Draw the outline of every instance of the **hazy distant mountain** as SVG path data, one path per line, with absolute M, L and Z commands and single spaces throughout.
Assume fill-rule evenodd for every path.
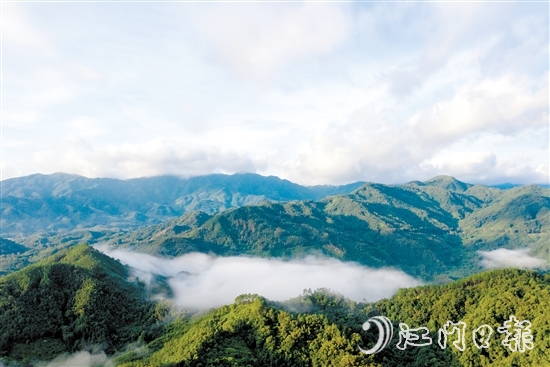
M 3 238 L 0 238 L 0 255 L 3 255 L 12 254 L 25 252 L 29 249 L 17 243 Z
M 240 174 L 230 175 L 216 174 L 185 179 L 173 176 L 163 176 L 125 180 L 102 178 L 92 179 L 80 176 L 61 173 L 48 175 L 37 174 L 24 177 L 9 179 L 2 182 L 0 226 L 4 237 L 12 237 L 18 235 L 28 235 L 35 232 L 65 230 L 102 225 L 110 227 L 134 227 L 149 223 L 157 223 L 190 211 L 199 211 L 211 213 L 264 201 L 317 200 L 329 195 L 351 192 L 363 183 L 357 183 L 341 186 L 318 186 L 306 187 L 272 176 L 266 177 L 255 174 Z
M 549 216 L 550 204 L 549 191 L 536 186 L 527 186 L 504 190 L 463 183 L 451 177 L 438 177 L 425 182 L 413 182 L 400 186 L 366 184 L 349 194 L 329 197 L 317 202 L 309 201 L 294 201 L 286 203 L 267 203 L 224 211 L 211 217 L 204 216 L 202 224 L 196 222 L 196 227 L 183 226 L 176 220 L 157 226 L 152 226 L 128 233 L 119 232 L 109 238 L 109 244 L 165 256 L 174 256 L 195 251 L 225 255 L 240 255 L 271 256 L 291 258 L 308 254 L 322 254 L 375 267 L 394 266 L 410 274 L 430 280 L 443 274 L 455 277 L 480 270 L 475 250 L 492 250 L 499 247 L 514 248 L 530 247 L 542 258 L 547 258 L 550 250 L 549 234 L 550 230 Z

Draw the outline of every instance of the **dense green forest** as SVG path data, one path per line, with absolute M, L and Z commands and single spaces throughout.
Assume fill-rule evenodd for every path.
M 165 316 L 167 308 L 163 303 L 149 301 L 144 285 L 136 282 L 128 282 L 128 269 L 116 261 L 85 245 L 80 245 L 63 251 L 12 274 L 0 278 L 0 356 L 21 361 L 30 361 L 50 358 L 60 353 L 76 351 L 92 345 L 103 345 L 108 353 L 112 353 L 123 346 L 140 338 Z
M 428 281 L 444 282 L 480 271 L 478 250 L 493 250 L 497 248 L 531 248 L 534 254 L 550 262 L 550 205 L 549 190 L 534 186 L 520 187 L 504 190 L 463 183 L 450 177 L 440 177 L 423 183 L 414 182 L 401 186 L 366 184 L 349 194 L 328 197 L 320 201 L 293 201 L 286 203 L 268 203 L 229 210 L 210 217 L 203 216 L 189 225 L 188 217 L 160 226 L 154 226 L 128 233 L 118 233 L 110 237 L 108 243 L 115 247 L 128 247 L 140 251 L 163 256 L 174 256 L 196 251 L 226 256 L 246 254 L 256 256 L 294 258 L 309 254 L 320 254 L 373 267 L 392 266 Z
M 299 297 L 283 302 L 273 302 L 258 295 L 241 295 L 234 303 L 208 312 L 191 315 L 175 311 L 166 301 L 151 301 L 151 294 L 142 283 L 128 278 L 128 268 L 84 244 L 63 251 L 14 273 L 0 278 L 0 361 L 8 365 L 25 365 L 94 346 L 107 352 L 114 365 L 129 366 L 511 366 L 546 366 L 550 356 L 550 274 L 513 269 L 495 270 L 481 273 L 444 285 L 434 285 L 403 289 L 391 298 L 368 304 L 351 301 L 328 290 L 306 291 Z M 534 348 L 523 353 L 513 352 L 501 344 L 506 336 L 496 331 L 512 316 L 530 322 Z M 371 348 L 378 338 L 378 329 L 363 331 L 362 324 L 375 316 L 387 316 L 393 324 L 393 337 L 387 346 L 378 353 L 365 356 L 358 347 Z M 453 335 L 444 350 L 437 345 L 438 331 L 448 321 L 466 323 L 465 350 L 461 351 L 452 345 Z M 396 347 L 400 342 L 400 323 L 405 323 L 411 328 L 428 327 L 433 344 L 421 347 L 410 345 L 402 351 Z M 472 342 L 472 331 L 485 323 L 494 330 L 489 349 L 477 349 Z
M 366 366 L 547 366 L 550 356 L 550 275 L 518 270 L 496 270 L 476 275 L 447 285 L 419 287 L 401 290 L 394 297 L 372 304 L 355 303 L 325 290 L 305 292 L 302 296 L 284 303 L 274 303 L 255 295 L 244 295 L 237 298 L 234 304 L 212 311 L 206 315 L 189 320 L 179 319 L 166 326 L 166 333 L 147 346 L 148 356 L 135 358 L 135 352 L 121 355 L 116 361 L 125 366 Z M 523 353 L 512 351 L 500 344 L 506 336 L 496 331 L 512 315 L 531 322 L 534 348 Z M 372 345 L 377 336 L 375 331 L 364 332 L 361 327 L 364 321 L 376 315 L 385 315 L 393 322 L 394 336 L 388 346 L 379 353 L 367 356 L 359 351 L 358 346 Z M 448 321 L 466 323 L 465 351 L 460 351 L 449 343 L 444 350 L 437 343 L 437 332 Z M 433 341 L 432 345 L 420 347 L 408 346 L 404 351 L 395 347 L 400 342 L 399 323 L 405 323 L 411 328 L 428 327 Z M 494 329 L 489 348 L 479 350 L 472 342 L 472 331 L 485 323 Z

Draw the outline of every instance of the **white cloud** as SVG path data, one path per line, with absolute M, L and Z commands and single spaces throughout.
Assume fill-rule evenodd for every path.
M 202 5 L 185 8 L 185 19 L 192 24 L 193 36 L 190 41 L 195 43 L 200 42 L 200 46 L 209 57 L 227 65 L 241 76 L 247 78 L 270 78 L 271 74 L 288 62 L 312 55 L 322 55 L 331 51 L 345 39 L 350 31 L 351 23 L 344 7 L 339 4 L 314 4 L 310 3 L 296 4 L 233 4 L 211 4 L 207 6 Z
M 161 140 L 153 140 L 140 144 L 125 144 L 120 146 L 110 145 L 106 147 L 95 148 L 85 139 L 74 136 L 66 136 L 64 140 L 72 143 L 65 151 L 45 150 L 36 152 L 34 159 L 36 164 L 51 172 L 58 170 L 79 174 L 89 177 L 103 177 L 130 178 L 168 174 L 173 174 L 186 177 L 213 173 L 256 172 L 266 166 L 266 162 L 261 158 L 253 158 L 246 154 L 233 151 L 225 151 L 213 146 L 193 147 L 180 147 L 176 144 Z
M 496 268 L 518 268 L 527 269 L 546 268 L 548 264 L 542 259 L 527 255 L 529 249 L 510 250 L 501 248 L 493 251 L 477 251 L 482 256 L 481 265 L 485 268 L 489 269 Z
M 282 261 L 284 260 L 247 257 L 215 257 L 200 253 L 191 253 L 172 259 L 164 259 L 145 254 L 120 250 L 113 250 L 103 246 L 97 246 L 99 250 L 123 263 L 141 270 L 170 277 L 169 282 L 175 295 L 174 301 L 177 305 L 189 308 L 210 308 L 232 303 L 238 295 L 246 293 L 256 293 L 272 300 L 283 301 L 299 295 L 306 289 L 329 288 L 357 301 L 373 301 L 392 296 L 399 288 L 421 285 L 419 281 L 399 270 L 383 268 L 373 269 L 362 266 L 356 263 L 342 262 L 334 259 L 309 257 L 302 260 Z
M 188 175 L 249 170 L 264 174 L 275 174 L 302 184 L 343 183 L 358 180 L 396 183 L 445 173 L 475 182 L 496 183 L 503 180 L 519 183 L 545 182 L 548 176 L 548 4 L 476 3 L 399 3 L 293 4 L 257 3 L 83 4 L 6 4 L 6 44 L 3 55 L 3 159 L 4 179 L 14 175 L 66 171 L 92 176 L 130 177 L 183 173 Z M 24 145 L 12 144 L 18 141 L 29 141 Z
M 69 355 L 62 355 L 57 357 L 53 360 L 49 362 L 43 362 L 35 363 L 36 366 L 41 367 L 90 367 L 99 366 L 110 367 L 114 366 L 113 362 L 108 358 L 104 352 L 95 353 L 91 353 L 86 351 L 82 351 Z
M 14 49 L 20 50 L 33 48 L 34 53 L 38 52 L 42 55 L 51 57 L 55 54 L 52 48 L 51 43 L 47 36 L 38 30 L 33 25 L 33 19 L 26 10 L 26 8 L 20 4 L 7 3 L 2 5 L 2 39 L 4 55 Z
M 451 96 L 413 114 L 407 116 L 407 112 L 414 108 L 411 104 L 418 100 L 413 97 L 398 110 L 377 99 L 356 110 L 346 122 L 332 124 L 320 131 L 287 167 L 289 177 L 299 182 L 315 183 L 336 182 L 342 183 L 357 180 L 365 180 L 387 182 L 401 182 L 414 179 L 422 179 L 425 172 L 426 162 L 431 162 L 430 174 L 436 175 L 445 173 L 461 177 L 465 175 L 477 182 L 505 177 L 516 182 L 546 182 L 548 169 L 548 83 L 541 83 L 538 79 L 508 76 L 496 79 L 488 78 L 460 85 Z M 526 155 L 530 158 L 506 167 L 497 162 L 510 162 L 509 155 Z M 453 152 L 454 158 L 442 164 L 442 156 L 455 145 L 461 145 L 464 149 Z M 482 146 L 483 151 L 476 151 L 473 142 L 481 138 L 493 144 Z M 482 168 L 488 164 L 493 168 L 489 177 L 478 176 L 487 172 Z M 496 136 L 511 137 L 515 149 L 511 149 L 511 142 L 492 138 Z M 543 143 L 543 148 L 539 150 L 534 146 Z M 537 138 L 531 131 L 536 131 Z M 519 174 L 509 174 L 513 171 Z
M 539 83 L 539 81 L 507 76 L 497 79 L 488 78 L 463 85 L 456 92 L 452 99 L 442 101 L 412 117 L 415 130 L 429 143 L 440 145 L 466 136 L 470 134 L 488 131 L 513 134 L 517 131 L 536 126 L 541 126 L 546 123 L 541 118 L 548 107 L 548 83 Z

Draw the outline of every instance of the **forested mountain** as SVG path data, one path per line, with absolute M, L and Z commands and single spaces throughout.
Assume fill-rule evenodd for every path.
M 129 233 L 120 232 L 109 237 L 108 244 L 164 256 L 174 256 L 196 251 L 221 255 L 236 255 L 273 256 L 290 258 L 307 254 L 322 254 L 375 267 L 393 266 L 426 280 L 455 278 L 480 270 L 475 250 L 493 250 L 499 247 L 514 248 L 532 248 L 538 256 L 549 260 L 550 242 L 550 205 L 549 190 L 534 185 L 503 190 L 477 185 L 465 184 L 453 178 L 440 176 L 425 182 L 413 182 L 400 186 L 366 184 L 349 194 L 332 196 L 318 201 L 295 201 L 284 203 L 266 203 L 225 211 L 210 217 L 205 216 L 193 226 L 179 225 L 187 219 L 175 220 L 160 226 L 153 226 Z
M 465 245 L 478 249 L 491 250 L 503 247 L 521 247 L 526 244 L 539 256 L 550 260 L 550 198 L 547 190 L 536 186 L 527 186 L 514 188 L 503 192 L 501 196 L 490 205 L 475 212 L 461 221 L 460 226 L 463 232 L 463 240 Z
M 550 316 L 547 311 L 550 307 L 550 276 L 522 270 L 498 270 L 480 274 L 443 286 L 432 286 L 404 289 L 392 298 L 372 304 L 355 303 L 325 291 L 307 292 L 300 297 L 285 303 L 274 303 L 255 295 L 244 295 L 237 298 L 235 303 L 212 311 L 207 315 L 189 320 L 179 319 L 166 326 L 164 334 L 147 345 L 145 355 L 133 352 L 121 355 L 115 361 L 125 367 L 166 366 L 364 366 L 390 367 L 411 366 L 422 367 L 495 366 L 499 367 L 520 366 L 545 367 L 550 359 Z M 531 323 L 530 333 L 533 337 L 533 349 L 524 353 L 514 352 L 501 344 L 506 335 L 497 331 L 512 316 Z M 386 316 L 392 321 L 394 331 L 393 338 L 381 352 L 367 356 L 359 351 L 358 346 L 372 347 L 378 338 L 377 329 L 366 332 L 360 328 L 363 323 L 373 316 Z M 404 345 L 400 340 L 400 323 L 406 323 L 409 328 L 428 327 L 431 344 L 426 346 L 405 345 L 405 350 L 398 349 L 397 344 Z M 458 334 L 450 335 L 448 343 L 443 350 L 438 344 L 438 330 L 444 327 L 447 321 L 466 323 L 462 352 L 453 343 Z M 487 348 L 479 349 L 473 344 L 472 331 L 485 324 L 494 330 Z
M 461 351 L 449 344 L 447 348 L 453 350 L 454 358 L 460 366 L 547 366 L 550 360 L 550 273 L 542 275 L 536 272 L 513 269 L 507 269 L 481 273 L 441 286 L 426 286 L 399 290 L 397 294 L 388 300 L 382 300 L 374 305 L 373 312 L 388 317 L 393 321 L 407 323 L 412 329 L 423 325 L 429 328 L 433 341 L 432 350 L 441 348 L 435 343 L 438 339 L 436 332 L 448 321 L 456 322 L 462 321 L 466 324 L 465 343 L 465 350 Z M 497 330 L 514 315 L 520 323 L 524 320 L 531 322 L 529 330 L 533 337 L 534 348 L 523 352 L 513 351 L 502 344 L 507 335 Z M 473 341 L 473 331 L 483 325 L 489 325 L 493 330 L 489 348 L 477 348 Z M 515 334 L 516 328 L 521 328 L 521 332 L 527 332 L 524 325 L 514 324 L 511 337 L 523 341 L 523 335 Z M 450 340 L 456 340 L 457 335 L 453 335 Z
M 108 353 L 112 353 L 127 344 L 143 337 L 166 313 L 167 308 L 161 303 L 151 302 L 143 284 L 127 282 L 129 274 L 127 267 L 84 244 L 68 249 L 63 250 L 50 257 L 16 272 L 0 278 L 0 357 L 29 362 L 47 359 L 64 352 L 74 352 L 92 345 L 104 345 Z
M 142 283 L 128 282 L 128 268 L 87 246 L 81 245 L 60 252 L 38 263 L 0 279 L 0 362 L 13 366 L 34 365 L 37 360 L 48 360 L 61 353 L 78 351 L 91 345 L 97 345 L 110 356 L 113 365 L 129 367 L 158 366 L 389 366 L 447 366 L 546 366 L 550 358 L 550 275 L 514 269 L 495 270 L 481 273 L 444 285 L 423 286 L 401 290 L 391 298 L 368 304 L 350 301 L 328 290 L 306 291 L 299 297 L 283 302 L 272 302 L 258 295 L 241 295 L 230 305 L 192 316 L 172 313 L 167 302 L 151 301 Z M 524 329 L 519 341 L 530 341 L 525 335 L 532 335 L 533 348 L 521 353 L 501 343 L 507 338 L 502 328 L 511 317 L 530 322 L 530 329 Z M 375 316 L 385 316 L 391 321 L 394 332 L 386 347 L 371 355 L 362 354 L 358 347 L 371 348 L 379 338 L 378 328 L 362 330 L 363 323 Z M 438 345 L 439 331 L 448 321 L 465 323 L 463 349 L 459 350 L 454 342 L 458 335 L 452 333 L 444 350 Z M 424 346 L 405 345 L 401 322 L 411 329 L 428 327 L 431 344 Z M 485 324 L 493 330 L 487 349 L 477 349 L 472 338 L 473 331 Z
M 329 195 L 351 192 L 363 183 L 356 183 L 340 186 L 330 186 L 326 185 L 306 187 L 272 176 L 266 177 L 255 174 L 239 174 L 231 175 L 215 174 L 184 179 L 174 176 L 163 176 L 122 180 L 106 178 L 91 178 L 61 173 L 48 175 L 37 174 L 2 181 L 0 220 L 3 238 L 29 234 L 40 231 L 53 231 L 103 225 L 110 227 L 134 227 L 149 223 L 159 223 L 164 220 L 192 211 L 211 213 L 264 201 L 281 201 L 311 199 L 317 200 Z
M 189 212 L 157 224 L 134 229 L 113 227 L 117 222 L 113 222 L 110 227 L 79 228 L 71 231 L 41 232 L 19 239 L 17 250 L 11 245 L 3 256 L 0 273 L 8 273 L 46 256 L 59 248 L 81 243 L 95 244 L 99 242 L 152 254 L 171 257 L 195 251 L 225 256 L 246 254 L 254 256 L 291 258 L 312 254 L 321 254 L 374 267 L 392 266 L 425 280 L 442 282 L 480 271 L 478 250 L 493 250 L 499 248 L 529 248 L 533 254 L 550 262 L 550 190 L 535 185 L 514 187 L 506 190 L 464 183 L 448 176 L 439 176 L 425 182 L 415 181 L 402 185 L 364 184 L 350 193 L 326 197 L 318 201 L 306 200 L 294 200 L 283 202 L 264 202 L 254 205 L 247 205 L 211 214 L 199 211 Z M 221 176 L 225 181 L 246 180 L 247 175 Z M 286 182 L 275 178 L 252 175 L 254 180 Z M 11 188 L 9 192 L 25 191 Z

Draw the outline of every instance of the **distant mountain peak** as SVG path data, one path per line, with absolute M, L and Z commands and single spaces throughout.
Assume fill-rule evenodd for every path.
M 435 186 L 443 188 L 450 191 L 464 192 L 473 185 L 466 183 L 462 182 L 451 176 L 445 175 L 439 175 L 423 182 L 429 186 Z

